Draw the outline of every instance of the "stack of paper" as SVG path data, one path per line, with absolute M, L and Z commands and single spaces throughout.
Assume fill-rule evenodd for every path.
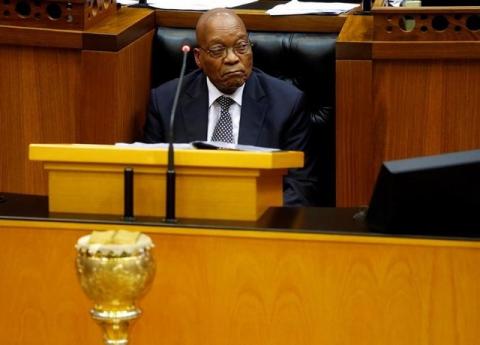
M 195 141 L 191 143 L 195 148 L 200 149 L 226 150 L 243 151 L 271 152 L 281 151 L 280 149 L 248 145 L 237 144 L 224 142 L 200 141 Z
M 335 15 L 347 12 L 359 6 L 358 4 L 335 2 L 302 2 L 295 0 L 293 0 L 285 4 L 278 5 L 267 11 L 267 13 L 273 16 L 276 15 L 288 15 L 311 14 L 324 14 Z
M 132 143 L 115 143 L 115 146 L 120 147 L 138 148 L 155 149 L 167 149 L 169 145 L 168 143 L 149 143 L 136 142 Z M 175 143 L 174 146 L 175 149 L 194 149 L 195 147 L 190 143 Z
M 204 149 L 225 150 L 248 151 L 252 151 L 273 152 L 280 151 L 280 149 L 274 148 L 261 147 L 257 146 L 236 144 L 230 143 L 221 142 L 201 141 L 195 141 L 191 143 L 175 143 L 173 148 L 182 150 L 189 149 Z M 115 146 L 120 147 L 134 148 L 157 149 L 168 149 L 168 143 L 155 143 L 151 144 L 147 143 L 135 142 L 133 143 L 116 143 Z
M 180 0 L 147 0 L 149 6 L 161 9 L 176 10 L 209 10 L 215 8 L 231 8 L 239 6 L 250 3 L 256 2 L 258 0 Z
M 386 0 L 385 2 L 385 6 L 398 7 L 403 6 L 403 3 L 409 0 Z
M 140 2 L 137 0 L 119 0 L 115 1 L 119 4 L 121 4 L 126 6 L 135 5 L 136 5 Z

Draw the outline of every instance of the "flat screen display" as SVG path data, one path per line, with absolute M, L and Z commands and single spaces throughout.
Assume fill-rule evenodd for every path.
M 426 234 L 445 234 L 455 236 L 480 236 L 480 150 L 473 150 L 439 155 L 384 162 L 379 172 L 366 215 L 366 222 L 371 229 L 382 232 L 391 233 Z

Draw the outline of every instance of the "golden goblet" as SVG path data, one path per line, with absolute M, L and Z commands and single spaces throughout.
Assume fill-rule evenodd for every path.
M 131 323 L 141 314 L 141 310 L 136 307 L 135 301 L 144 294 L 153 281 L 155 270 L 155 264 L 149 250 L 154 246 L 148 236 L 141 234 L 136 244 L 129 245 L 115 244 L 89 244 L 90 235 L 80 238 L 76 246 L 77 250 L 76 267 L 81 286 L 88 297 L 95 303 L 90 312 L 92 317 L 102 327 L 105 345 L 128 345 L 128 330 Z

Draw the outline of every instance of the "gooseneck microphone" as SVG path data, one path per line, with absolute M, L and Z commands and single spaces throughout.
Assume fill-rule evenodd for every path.
M 362 11 L 365 12 L 369 13 L 371 11 L 372 5 L 372 0 L 362 0 L 361 4 L 362 6 Z
M 183 54 L 183 58 L 181 70 L 170 116 L 168 144 L 168 161 L 166 177 L 166 201 L 165 222 L 172 223 L 176 223 L 175 208 L 175 184 L 176 177 L 174 159 L 174 150 L 173 146 L 174 138 L 174 124 L 175 114 L 181 89 L 183 79 L 186 67 L 187 56 L 191 48 L 188 44 L 184 44 L 181 49 Z

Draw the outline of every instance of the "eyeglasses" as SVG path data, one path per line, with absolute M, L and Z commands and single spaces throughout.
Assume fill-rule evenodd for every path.
M 251 51 L 252 43 L 249 41 L 242 41 L 232 47 L 226 47 L 222 45 L 215 45 L 209 48 L 205 48 L 199 47 L 199 49 L 203 50 L 213 58 L 218 59 L 222 59 L 226 57 L 230 48 L 237 55 L 243 55 L 248 53 Z

